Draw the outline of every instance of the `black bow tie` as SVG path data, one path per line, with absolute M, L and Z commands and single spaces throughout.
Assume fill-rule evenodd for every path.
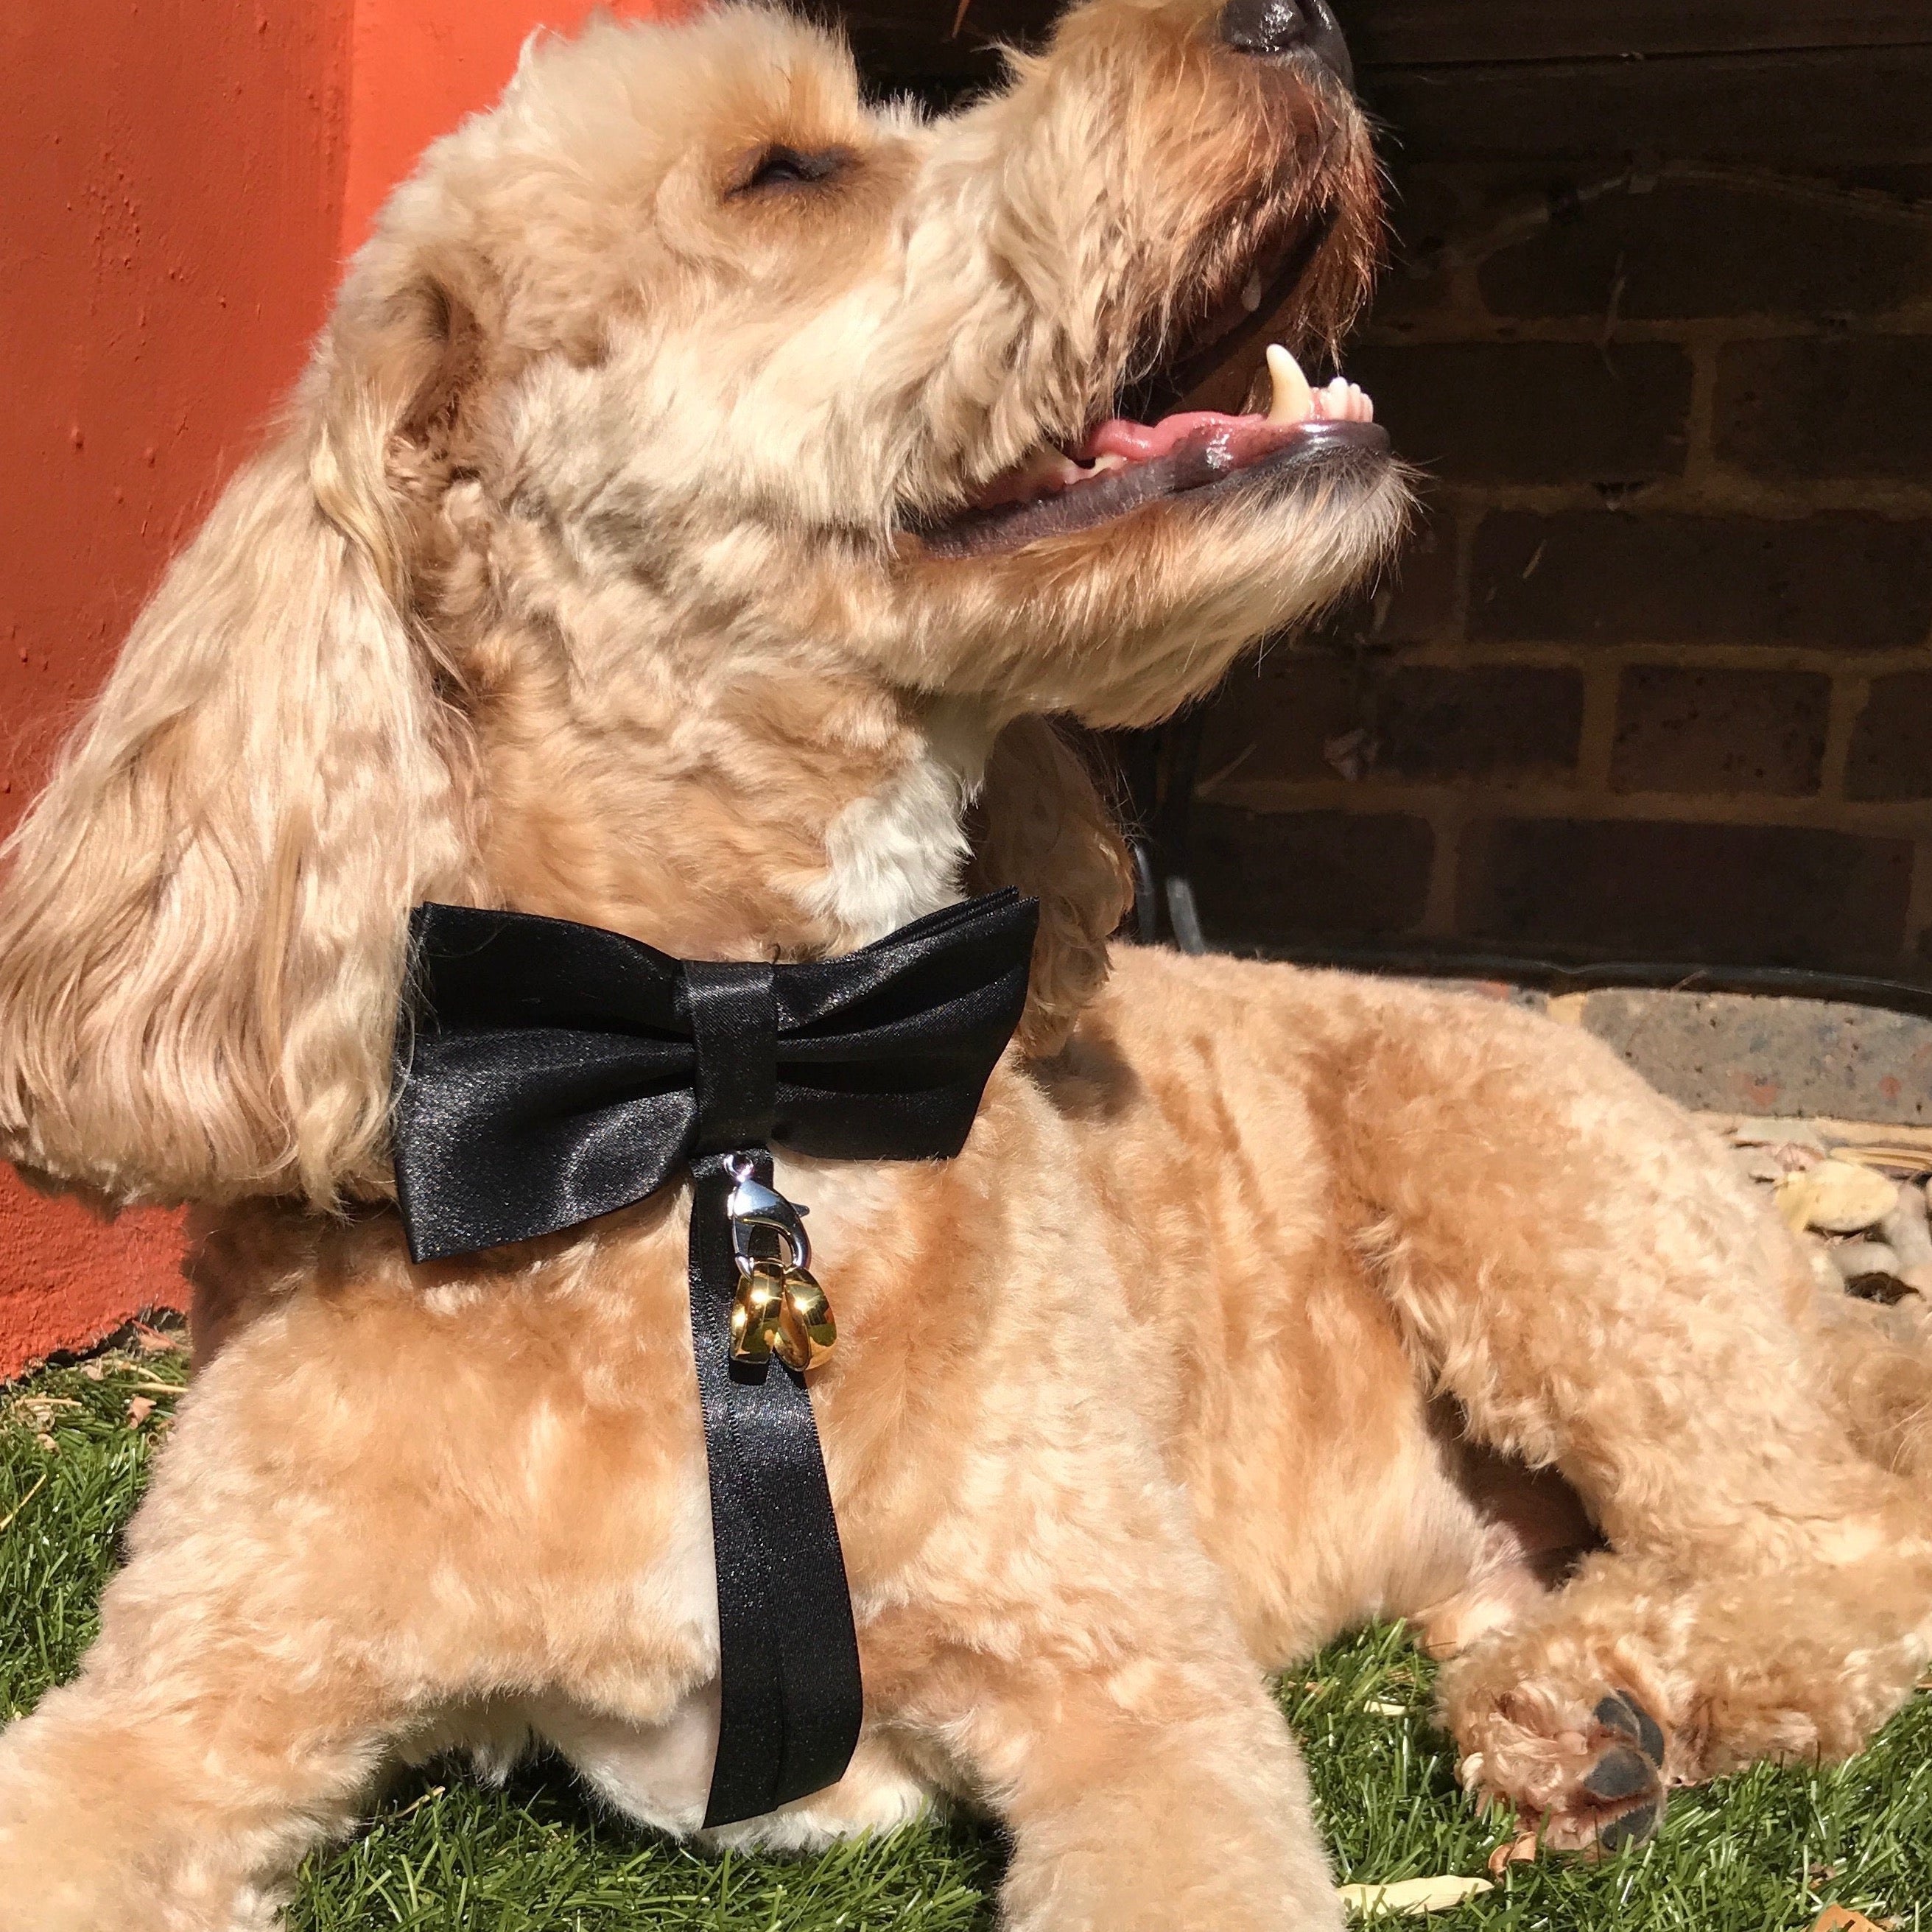
M 754 1816 L 837 1781 L 857 1740 L 862 1695 L 842 1556 L 803 1377 L 764 1366 L 758 1346 L 796 1347 L 808 1250 L 790 1205 L 771 1193 L 770 1147 L 829 1159 L 915 1160 L 956 1155 L 968 1136 L 985 1084 L 1022 1013 L 1038 908 L 1009 891 L 944 910 L 850 956 L 796 964 L 680 962 L 620 934 L 534 916 L 430 904 L 411 916 L 411 979 L 398 1036 L 393 1132 L 398 1195 L 413 1258 L 436 1260 L 554 1232 L 640 1201 L 689 1168 L 694 1182 L 689 1261 L 692 1326 L 707 1448 L 720 1609 L 722 1718 L 706 1826 Z M 774 1230 L 786 1252 L 760 1262 L 752 1252 Z

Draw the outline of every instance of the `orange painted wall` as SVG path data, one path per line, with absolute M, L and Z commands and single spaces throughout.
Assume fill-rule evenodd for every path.
M 429 139 L 495 95 L 534 26 L 577 26 L 591 0 L 8 0 L 0 8 L 0 833 L 10 830 L 45 773 L 49 755 L 104 674 L 131 616 L 298 370 L 346 251 L 360 241 L 382 196 Z M 42 1201 L 0 1167 L 0 1380 L 46 1352 L 94 1340 L 146 1303 L 180 1303 L 178 1222 L 146 1213 L 104 1227 L 71 1202 Z M 628 0 L 631 14 L 673 11 L 683 0 Z
M 352 34 L 351 135 L 343 204 L 344 254 L 359 245 L 389 188 L 404 175 L 428 142 L 494 99 L 512 74 L 524 39 L 537 28 L 573 32 L 596 8 L 598 0 L 356 0 Z M 602 0 L 606 10 L 630 18 L 672 18 L 691 10 L 695 0 Z
M 10 0 L 0 11 L 0 69 L 7 100 L 0 134 L 0 830 L 9 830 L 44 773 L 48 754 L 106 672 L 130 617 L 300 364 L 334 274 L 346 146 L 348 0 Z M 74 1203 L 41 1201 L 0 1167 L 0 1378 L 46 1352 L 92 1340 L 144 1303 L 181 1300 L 176 1219 L 146 1213 L 104 1228 Z

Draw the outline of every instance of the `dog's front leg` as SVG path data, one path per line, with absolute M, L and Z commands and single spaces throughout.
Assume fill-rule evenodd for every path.
M 369 1492 L 382 1472 L 372 1458 L 363 1481 L 331 1482 L 349 1444 L 327 1442 L 290 1378 L 301 1369 L 284 1350 L 244 1347 L 192 1386 L 128 1538 L 133 1555 L 103 1594 L 100 1632 L 76 1678 L 0 1735 L 0 1932 L 260 1932 L 272 1925 L 289 1875 L 312 1844 L 347 1828 L 382 1760 L 435 1678 L 421 1646 L 406 1643 L 396 1610 L 410 1587 Z
M 128 1656 L 91 1663 L 77 1682 L 54 1691 L 0 1738 L 0 1926 L 7 1932 L 268 1932 L 288 1875 L 312 1843 L 346 1828 L 382 1743 L 380 1726 L 335 1690 L 318 1712 L 290 1680 L 285 1696 L 265 1694 L 260 1673 L 219 1643 L 191 1660 L 178 1652 L 194 1636 L 179 1627 L 159 1636 L 173 1656 L 157 1656 L 145 1672 Z M 132 1619 L 119 1619 L 118 1635 L 133 1636 Z
M 1260 1681 L 1249 1670 L 1208 1671 L 1200 1658 L 1145 1658 L 1040 1680 L 979 1724 L 990 1758 L 1012 1768 L 1002 1809 L 1016 1844 L 1003 1899 L 1007 1932 L 1316 1932 L 1342 1924 L 1296 1747 Z
M 191 1385 L 128 1537 L 132 1558 L 103 1596 L 100 1634 L 76 1679 L 0 1736 L 0 1932 L 266 1932 L 302 1855 L 350 1828 L 386 1763 L 446 1743 L 478 1713 L 551 1695 L 650 1728 L 717 1667 L 706 1646 L 710 1569 L 694 1552 L 706 1528 L 698 1420 L 666 1394 L 688 1388 L 688 1358 L 657 1343 L 630 1296 L 557 1308 L 532 1342 L 532 1297 L 434 1306 L 430 1298 L 350 1288 L 298 1293 L 238 1331 Z
M 1317 1932 L 1342 1925 L 1298 1748 L 1240 1638 L 1222 1576 L 1200 1550 L 1180 1494 L 1128 1444 L 1091 1444 L 1070 1455 L 1062 1429 L 1056 1454 L 1034 1450 L 993 1491 L 1003 1502 L 985 1520 L 962 1522 L 953 1549 L 932 1553 L 958 1577 L 957 1594 L 941 1586 L 916 1609 L 883 1618 L 868 1634 L 868 1702 L 926 1754 L 944 1754 L 956 1778 L 999 1816 L 1014 1841 L 1002 1902 L 1004 1932 Z
M 49 1692 L 36 1710 L 0 1735 L 0 1929 L 16 1932 L 256 1932 L 273 1925 L 280 1886 L 310 1844 L 347 1827 L 387 1738 L 379 1684 L 343 1655 L 322 1616 L 278 1629 L 254 1628 L 219 1552 L 202 1550 L 212 1575 L 191 1576 L 175 1558 L 138 1558 L 111 1586 L 103 1606 L 103 1633 L 75 1682 Z

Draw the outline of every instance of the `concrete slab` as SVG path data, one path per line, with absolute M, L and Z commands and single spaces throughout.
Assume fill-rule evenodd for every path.
M 1657 991 L 1594 992 L 1574 1001 L 1574 1017 L 1615 1048 L 1640 1073 L 1674 1099 L 1696 1110 L 1780 1118 L 1820 1114 L 1873 1124 L 1932 1127 L 1932 1020 L 1863 1006 L 1772 998 Z

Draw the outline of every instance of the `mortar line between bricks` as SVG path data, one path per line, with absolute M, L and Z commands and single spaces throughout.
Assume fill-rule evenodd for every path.
M 1857 721 L 1865 708 L 1870 693 L 1870 678 L 1851 673 L 1835 677 L 1832 687 L 1820 782 L 1820 802 L 1832 804 L 1842 812 L 1847 803 L 1845 796 L 1846 776 Z
M 1396 646 L 1404 664 L 1443 668 L 1546 668 L 1591 670 L 1599 666 L 1620 668 L 1664 664 L 1688 669 L 1758 671 L 1811 670 L 1834 676 L 1868 677 L 1932 668 L 1932 646 L 1919 643 L 1875 650 L 1818 645 L 1707 642 L 1479 640 L 1406 644 Z M 1310 646 L 1304 652 L 1309 657 L 1329 654 L 1323 646 Z
M 1428 814 L 1433 842 L 1426 902 L 1417 936 L 1424 939 L 1453 938 L 1459 932 L 1460 878 L 1463 835 L 1468 814 L 1466 800 L 1454 798 L 1439 804 Z
M 1488 506 L 1472 492 L 1457 491 L 1451 500 L 1452 527 L 1456 548 L 1450 621 L 1451 638 L 1458 644 L 1466 644 L 1468 637 L 1475 538 Z
M 1340 812 L 1359 816 L 1401 813 L 1434 820 L 1435 812 L 1456 803 L 1468 818 L 1480 815 L 1469 808 L 1479 802 L 1482 816 L 1503 818 L 1569 819 L 1681 824 L 1684 823 L 1841 832 L 1860 836 L 1916 840 L 1932 839 L 1932 801 L 1838 802 L 1812 796 L 1726 792 L 1624 794 L 1534 782 L 1515 783 L 1492 776 L 1483 781 L 1454 785 L 1424 782 L 1270 779 L 1235 780 L 1215 788 L 1214 804 L 1256 812 Z
M 1408 264 L 1392 252 L 1388 266 L 1380 279 L 1381 290 L 1398 280 L 1413 286 L 1427 286 L 1436 311 L 1485 325 L 1490 320 L 1479 290 L 1479 265 L 1474 262 L 1434 260 L 1422 275 L 1411 273 Z M 1436 176 L 1436 184 L 1454 204 L 1456 225 L 1462 226 L 1484 212 L 1478 185 L 1453 172 L 1447 177 Z M 1390 181 L 1390 214 L 1408 212 L 1402 184 Z M 1372 334 L 1372 323 L 1361 332 L 1364 340 Z
M 1734 316 L 1634 318 L 1618 314 L 1607 346 L 1687 346 L 1702 341 L 1718 348 L 1732 344 L 1919 337 L 1932 329 L 1932 301 L 1916 301 L 1843 323 L 1766 312 Z M 1400 322 L 1366 325 L 1358 338 L 1366 346 L 1400 350 L 1477 346 L 1512 346 L 1535 344 L 1597 348 L 1604 346 L 1602 314 L 1521 318 L 1496 315 L 1485 307 L 1428 311 Z M 1472 333 L 1471 324 L 1482 325 L 1482 333 Z
M 1715 446 L 1714 422 L 1718 360 L 1722 345 L 1702 331 L 1687 335 L 1683 342 L 1690 366 L 1691 383 L 1685 422 L 1686 443 L 1684 471 L 1676 482 L 1683 490 L 1707 501 L 1714 494 L 1712 487 L 1719 470 Z
M 1906 952 L 1921 958 L 1932 957 L 1932 833 L 1921 839 L 1916 848 L 1912 884 L 1907 904 L 1906 921 Z
M 1583 667 L 1584 700 L 1577 751 L 1576 774 L 1579 790 L 1595 796 L 1609 790 L 1614 757 L 1623 675 L 1622 664 L 1610 662 Z
M 1801 522 L 1822 512 L 1860 515 L 1904 524 L 1932 517 L 1932 488 L 1883 478 L 1824 478 L 1784 484 L 1751 476 L 1734 466 L 1713 462 L 1701 480 L 1668 476 L 1640 482 L 1623 499 L 1615 513 L 1636 520 L 1653 516 L 1696 517 L 1716 521 L 1745 517 L 1758 520 Z M 1554 516 L 1570 512 L 1607 513 L 1604 490 L 1596 482 L 1523 482 L 1458 478 L 1455 487 L 1480 499 L 1486 509 Z

